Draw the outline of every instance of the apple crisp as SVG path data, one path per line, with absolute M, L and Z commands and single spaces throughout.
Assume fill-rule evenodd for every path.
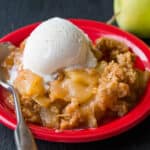
M 18 92 L 20 97 L 21 106 L 23 115 L 26 121 L 42 125 L 50 128 L 61 129 L 59 130 L 70 129 L 94 128 L 104 123 L 107 119 L 111 118 L 120 117 L 124 115 L 130 111 L 137 103 L 145 88 L 149 78 L 149 72 L 140 70 L 134 67 L 136 57 L 130 50 L 127 45 L 119 41 L 109 38 L 104 37 L 98 39 L 95 44 L 91 46 L 91 48 L 98 61 L 98 65 L 94 68 L 68 69 L 63 69 L 59 71 L 58 76 L 55 80 L 45 84 L 43 78 L 29 70 L 23 70 L 21 59 L 24 48 L 25 42 L 24 42 L 18 47 L 14 47 L 11 51 L 10 55 L 6 58 L 2 65 L 4 69 L 8 72 L 8 76 L 13 69 L 17 69 L 17 74 L 15 79 L 12 83 Z M 13 105 L 13 100 L 10 96 L 9 102 Z M 10 77 L 7 78 L 11 81 Z

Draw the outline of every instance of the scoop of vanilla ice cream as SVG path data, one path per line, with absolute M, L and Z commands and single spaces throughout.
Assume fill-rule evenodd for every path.
M 67 20 L 55 17 L 55 18 L 50 19 L 42 23 L 37 27 L 36 27 L 27 39 L 24 50 L 23 57 L 23 65 L 24 69 L 28 69 L 36 73 L 41 76 L 47 81 L 51 81 L 53 78 L 53 74 L 58 71 L 58 70 L 63 68 L 86 67 L 95 67 L 97 62 L 97 61 L 92 52 L 90 46 L 91 42 L 88 37 L 84 32 Z

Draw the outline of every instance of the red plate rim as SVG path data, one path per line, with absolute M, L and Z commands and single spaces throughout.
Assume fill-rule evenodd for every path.
M 61 142 L 72 143 L 86 142 L 105 139 L 110 137 L 115 136 L 129 129 L 134 126 L 148 116 L 150 112 L 150 83 L 148 83 L 148 85 L 144 95 L 141 100 L 137 105 L 137 106 L 130 111 L 127 115 L 111 122 L 107 124 L 99 126 L 99 127 L 94 129 L 72 130 L 66 130 L 62 132 L 56 132 L 55 130 L 42 127 L 33 124 L 29 124 L 29 126 L 36 138 L 49 141 Z M 140 51 L 139 57 L 144 55 L 145 58 L 141 58 L 144 65 L 144 67 L 150 70 L 150 54 L 148 46 L 143 42 L 139 39 L 131 34 L 121 30 L 116 27 L 109 25 L 96 21 L 89 20 L 83 19 L 69 19 L 70 21 L 79 27 L 83 29 L 90 28 L 95 31 L 99 31 L 100 30 L 106 32 L 111 35 L 115 35 L 123 38 L 129 41 L 139 49 Z M 19 42 L 21 37 L 22 40 L 28 36 L 29 34 L 39 23 L 35 23 L 21 28 L 8 34 L 2 38 L 1 37 L 0 42 L 11 41 L 15 44 Z M 14 129 L 16 125 L 16 121 L 11 115 L 6 113 L 5 109 L 1 103 L 0 104 L 0 121 L 6 126 L 12 129 Z M 104 35 L 108 35 L 105 32 Z

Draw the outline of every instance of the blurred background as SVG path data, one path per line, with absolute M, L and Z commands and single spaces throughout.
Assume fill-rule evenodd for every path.
M 84 18 L 102 21 L 106 21 L 112 16 L 113 10 L 112 6 L 113 0 L 0 0 L 0 36 L 2 36 L 11 31 L 22 26 L 35 22 L 45 20 L 51 17 L 56 16 L 67 18 Z
M 10 32 L 18 28 L 34 22 L 45 20 L 51 17 L 56 16 L 67 18 L 83 18 L 95 20 L 105 22 L 109 20 L 113 14 L 113 0 L 0 0 L 0 37 L 1 37 Z M 94 149 L 109 150 L 113 149 L 118 150 L 149 150 L 150 148 L 150 118 L 147 118 L 140 124 L 135 127 L 129 131 L 118 136 L 104 141 L 99 141 L 90 143 L 80 144 L 72 144 L 54 143 L 37 140 L 37 145 L 38 143 L 39 150 L 81 150 Z M 0 150 L 15 150 L 15 147 L 13 133 L 14 132 L 0 124 Z M 148 43 L 150 40 L 141 39 Z M 135 0 L 140 2 L 141 0 Z M 136 14 L 132 14 L 133 16 Z

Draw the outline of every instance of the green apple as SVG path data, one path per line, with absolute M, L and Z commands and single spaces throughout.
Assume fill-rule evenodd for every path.
M 121 28 L 125 30 L 133 33 L 141 37 L 146 38 L 150 37 L 150 0 L 114 0 L 114 13 L 117 14 L 116 17 L 117 22 L 120 27 Z

